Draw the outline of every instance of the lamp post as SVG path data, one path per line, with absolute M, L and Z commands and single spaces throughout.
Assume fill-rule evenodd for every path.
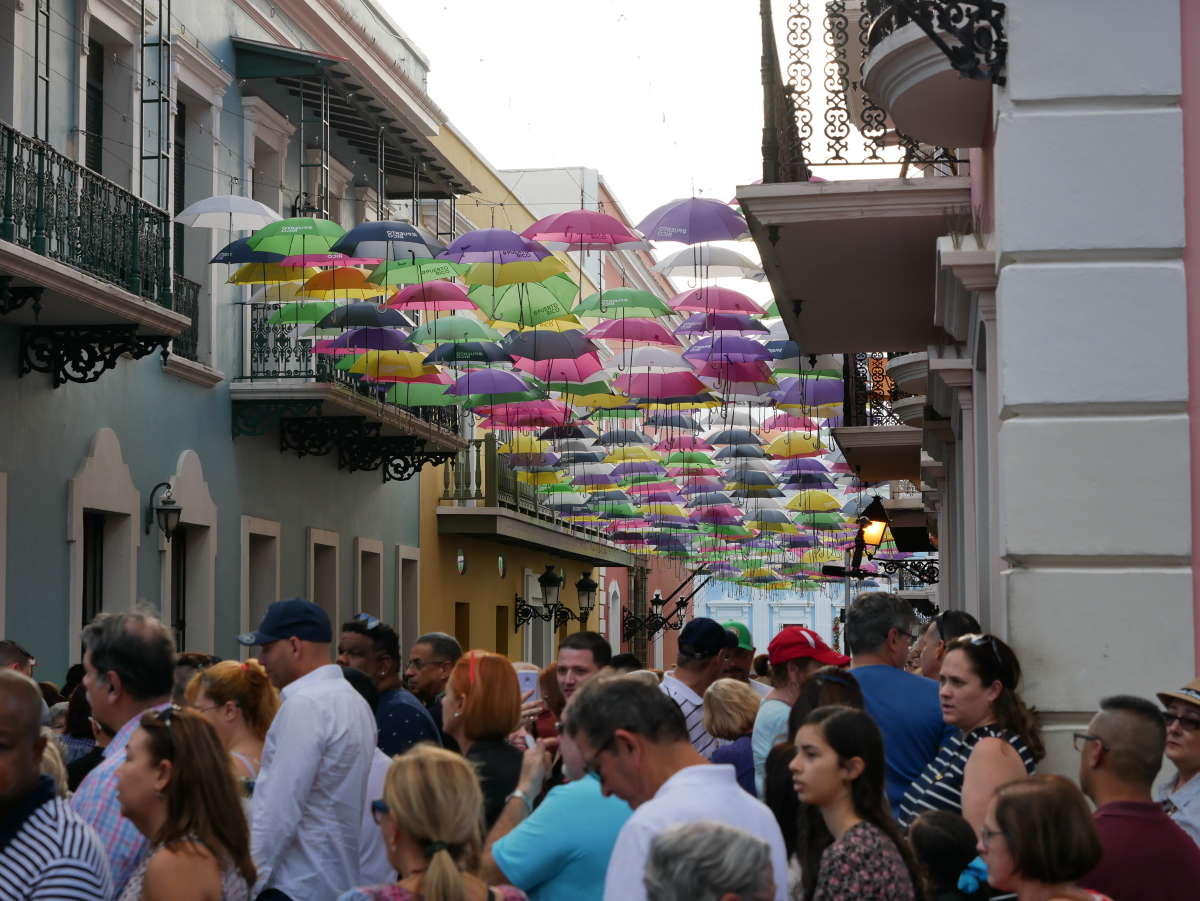
M 583 571 L 581 578 L 575 584 L 579 608 L 578 621 L 585 626 L 596 603 L 596 594 L 599 587 L 598 583 L 590 577 L 590 569 Z
M 169 543 L 179 525 L 182 509 L 180 505 L 175 501 L 170 484 L 162 481 L 151 490 L 149 503 L 146 510 L 145 534 L 150 534 L 152 524 L 156 523 Z M 155 495 L 160 489 L 165 489 L 156 503 Z
M 537 579 L 541 589 L 542 601 L 536 605 L 531 604 L 519 594 L 515 596 L 514 633 L 535 618 L 552 624 L 556 630 L 574 619 L 585 624 L 594 606 L 598 583 L 591 579 L 589 570 L 585 571 L 582 578 L 575 584 L 579 599 L 579 614 L 575 613 L 560 601 L 561 588 L 565 580 L 555 569 L 554 564 L 547 564 L 545 570 Z

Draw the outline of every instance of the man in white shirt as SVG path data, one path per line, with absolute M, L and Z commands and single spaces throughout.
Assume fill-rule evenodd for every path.
M 739 787 L 733 765 L 712 764 L 693 747 L 680 708 L 666 695 L 641 681 L 621 676 L 590 679 L 576 694 L 564 730 L 579 745 L 586 771 L 600 777 L 602 793 L 626 800 L 635 811 L 619 832 L 606 872 L 604 901 L 646 901 L 643 876 L 651 842 L 657 834 L 674 825 L 714 819 L 744 830 L 769 843 L 776 901 L 785 901 L 787 890 L 786 854 L 781 833 L 772 811 Z
M 686 722 L 689 740 L 698 753 L 709 759 L 721 743 L 704 729 L 703 696 L 708 687 L 722 675 L 729 650 L 738 646 L 738 636 L 708 617 L 697 617 L 686 624 L 679 635 L 676 669 L 665 675 L 661 683 L 661 690 L 677 704 Z
M 367 795 L 368 776 L 376 744 L 376 723 L 368 705 L 343 676 L 341 668 L 331 663 L 332 628 L 328 617 L 318 605 L 298 598 L 271 604 L 258 631 L 238 636 L 240 644 L 261 646 L 259 657 L 272 683 L 281 690 L 282 704 L 269 730 L 251 804 L 251 850 L 259 874 L 255 889 L 261 901 L 335 898 L 358 883 L 360 868 L 360 832 Z

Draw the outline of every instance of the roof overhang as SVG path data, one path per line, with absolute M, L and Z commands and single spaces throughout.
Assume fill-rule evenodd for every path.
M 466 535 L 539 549 L 549 549 L 563 556 L 601 566 L 634 567 L 637 563 L 636 555 L 606 543 L 594 539 L 583 533 L 550 526 L 545 522 L 505 507 L 461 507 L 445 505 L 436 508 L 439 534 Z
M 920 477 L 922 430 L 907 426 L 858 426 L 832 429 L 833 438 L 849 464 L 861 480 L 868 482 L 903 480 L 919 483 Z
M 740 186 L 737 193 L 787 328 L 804 353 L 871 352 L 883 347 L 896 351 L 922 351 L 935 340 L 933 313 L 937 270 L 936 239 L 948 232 L 947 213 L 970 209 L 970 179 L 958 176 L 933 176 L 925 178 L 798 182 Z

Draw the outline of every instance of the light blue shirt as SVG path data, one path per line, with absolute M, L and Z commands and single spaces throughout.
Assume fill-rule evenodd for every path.
M 588 776 L 553 788 L 534 811 L 512 831 L 495 842 L 492 848 L 493 859 L 510 883 L 526 892 L 531 901 L 601 901 L 607 865 L 618 834 L 633 812 L 628 804 L 616 797 L 603 797 L 597 777 Z
M 1179 775 L 1173 771 L 1169 778 L 1159 784 L 1154 791 L 1154 799 L 1161 804 L 1170 817 L 1200 846 L 1200 776 L 1194 776 L 1177 789 L 1172 790 Z
M 762 701 L 755 720 L 751 742 L 754 765 L 755 783 L 758 795 L 761 799 L 763 794 L 765 775 L 765 762 L 772 748 L 779 742 L 787 739 L 787 726 L 791 708 L 787 703 L 774 699 Z

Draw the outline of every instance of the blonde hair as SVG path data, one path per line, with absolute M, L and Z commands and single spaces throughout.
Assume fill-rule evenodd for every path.
M 759 695 L 745 683 L 731 678 L 722 678 L 711 684 L 704 694 L 703 703 L 704 710 L 703 723 L 705 729 L 717 739 L 735 740 L 752 732 L 760 703 Z
M 653 670 L 638 670 L 623 674 L 623 677 L 635 680 L 657 688 L 660 684 L 660 679 Z
M 230 660 L 220 662 L 199 671 L 193 676 L 187 686 L 186 695 L 188 703 L 194 705 L 201 692 L 219 706 L 232 700 L 241 710 L 248 727 L 260 741 L 264 741 L 268 730 L 279 707 L 278 692 L 270 683 L 267 673 L 257 659 L 251 658 L 244 662 Z
M 66 798 L 68 794 L 68 775 L 57 735 L 48 727 L 42 726 L 40 732 L 41 736 L 47 740 L 42 756 L 40 770 L 42 774 L 51 776 L 54 781 L 57 797 Z
M 405 830 L 428 858 L 429 864 L 414 892 L 427 901 L 464 901 L 466 894 L 463 873 L 477 870 L 481 856 L 483 798 L 475 769 L 460 755 L 429 744 L 420 744 L 394 759 L 388 772 L 384 787 L 384 798 L 395 824 Z

